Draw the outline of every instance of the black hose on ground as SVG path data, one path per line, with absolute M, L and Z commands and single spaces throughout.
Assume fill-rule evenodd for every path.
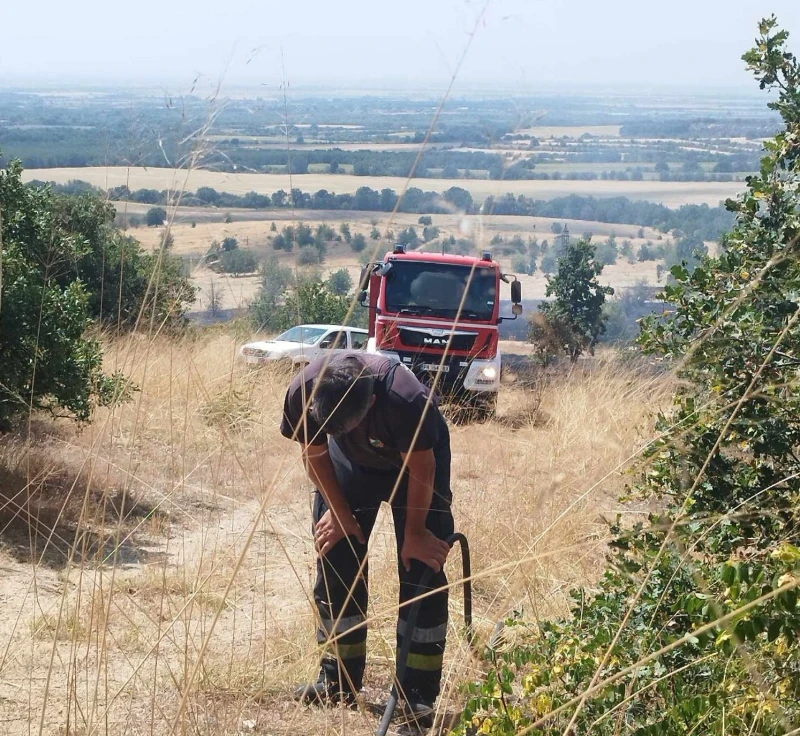
M 386 736 L 392 718 L 399 698 L 398 693 L 398 683 L 402 682 L 406 667 L 413 634 L 423 598 L 417 597 L 410 610 L 405 629 L 406 634 L 396 662 L 396 677 L 390 693 L 389 699 L 376 736 Z M 471 564 L 468 540 L 462 533 L 456 532 L 445 540 L 451 547 L 457 542 L 461 544 L 463 575 L 464 616 L 467 636 L 471 644 L 473 639 L 471 576 Z M 433 569 L 427 568 L 418 584 L 419 596 L 423 595 L 433 573 Z

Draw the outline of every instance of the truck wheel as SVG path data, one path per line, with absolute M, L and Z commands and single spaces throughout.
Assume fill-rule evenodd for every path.
M 484 396 L 476 397 L 473 401 L 472 413 L 475 421 L 483 423 L 490 420 L 495 417 L 497 404 L 497 393 L 492 393 L 488 396 Z

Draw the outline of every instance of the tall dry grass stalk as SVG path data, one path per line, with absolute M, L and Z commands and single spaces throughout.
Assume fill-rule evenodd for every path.
M 222 331 L 181 339 L 133 337 L 106 341 L 109 367 L 124 369 L 139 389 L 127 405 L 98 411 L 92 424 L 80 430 L 62 421 L 37 420 L 28 439 L 4 438 L 0 447 L 3 516 L 0 642 L 0 729 L 3 733 L 96 734 L 373 733 L 377 721 L 366 709 L 353 713 L 301 709 L 288 698 L 293 683 L 314 675 L 319 661 L 313 638 L 311 587 L 314 559 L 310 530 L 310 488 L 294 445 L 279 436 L 278 425 L 288 375 L 268 370 L 250 371 L 235 361 L 236 339 Z M 534 617 L 564 612 L 567 588 L 594 580 L 603 553 L 604 517 L 614 513 L 630 459 L 648 438 L 650 408 L 663 399 L 670 386 L 625 368 L 612 356 L 585 369 L 551 379 L 535 412 L 527 410 L 534 396 L 512 384 L 504 389 L 499 420 L 452 428 L 455 522 L 472 542 L 478 633 L 486 637 L 497 620 L 520 608 Z M 382 513 L 373 535 L 371 553 L 371 623 L 367 702 L 378 702 L 391 679 L 397 594 L 395 550 L 390 515 Z M 458 712 L 458 684 L 478 673 L 481 664 L 470 655 L 460 627 L 460 595 L 455 587 L 442 712 Z M 453 558 L 450 578 L 457 584 L 460 568 Z

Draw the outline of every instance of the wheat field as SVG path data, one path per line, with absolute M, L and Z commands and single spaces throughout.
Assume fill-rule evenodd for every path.
M 246 368 L 235 361 L 237 336 L 219 327 L 180 338 L 133 336 L 105 340 L 107 368 L 124 370 L 136 386 L 128 403 L 97 411 L 91 424 L 78 428 L 63 420 L 34 417 L 19 432 L 0 439 L 3 504 L 0 593 L 0 731 L 5 734 L 90 735 L 235 734 L 371 734 L 377 726 L 375 711 L 385 700 L 392 672 L 397 589 L 391 516 L 382 512 L 370 543 L 371 597 L 368 672 L 363 702 L 357 712 L 299 707 L 289 696 L 295 684 L 315 675 L 319 656 L 314 642 L 311 591 L 314 557 L 310 529 L 310 488 L 294 445 L 280 437 L 277 428 L 288 375 Z M 651 411 L 669 396 L 669 382 L 643 374 L 611 353 L 549 376 L 527 371 L 507 375 L 498 418 L 485 424 L 452 426 L 455 524 L 472 542 L 476 627 L 483 642 L 499 620 L 517 609 L 532 617 L 566 612 L 568 589 L 596 578 L 604 550 L 604 516 L 613 516 L 632 459 L 651 437 Z M 462 702 L 459 686 L 480 674 L 482 664 L 470 653 L 461 624 L 460 564 L 455 551 L 448 565 L 454 593 L 439 724 L 457 716 Z

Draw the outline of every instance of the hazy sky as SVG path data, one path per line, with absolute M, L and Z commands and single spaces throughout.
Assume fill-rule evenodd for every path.
M 187 87 L 196 75 L 230 84 L 262 85 L 273 91 L 280 81 L 282 58 L 290 85 L 400 86 L 437 91 L 447 84 L 485 2 L 477 0 L 144 0 L 128 3 L 99 0 L 41 0 L 24 2 L 0 0 L 3 31 L 0 47 L 0 85 L 32 81 L 54 83 L 135 81 Z M 488 5 L 458 79 L 457 90 L 467 90 L 471 84 L 496 85 L 526 93 L 561 84 L 615 88 L 671 85 L 753 87 L 739 57 L 753 42 L 759 17 L 775 12 L 783 25 L 795 34 L 792 46 L 800 55 L 800 0 L 492 0 Z

